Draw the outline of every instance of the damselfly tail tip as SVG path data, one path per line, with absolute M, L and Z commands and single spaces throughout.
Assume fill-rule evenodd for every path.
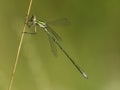
M 87 73 L 86 75 L 84 72 L 82 74 L 84 78 L 88 79 Z

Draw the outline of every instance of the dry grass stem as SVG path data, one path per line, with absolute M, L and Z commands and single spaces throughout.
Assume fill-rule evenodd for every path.
M 9 85 L 8 90 L 12 90 L 11 89 L 13 83 L 14 75 L 15 74 L 18 61 L 21 48 L 24 36 L 24 33 L 21 34 L 23 35 L 21 35 L 20 42 L 18 48 L 16 57 L 14 67 L 13 66 L 12 76 L 11 76 Z M 30 0 L 30 2 L 27 13 L 24 26 L 23 29 L 23 31 L 21 32 L 24 32 L 25 32 L 26 28 L 26 26 L 30 12 L 32 4 L 32 0 Z

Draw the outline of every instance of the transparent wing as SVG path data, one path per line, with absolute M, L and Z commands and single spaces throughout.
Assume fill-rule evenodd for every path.
M 57 49 L 54 42 L 48 34 L 49 41 L 53 55 L 56 56 L 57 56 Z
M 55 40 L 62 41 L 62 38 L 51 28 L 48 24 L 46 28 L 50 34 L 53 34 L 51 35 L 55 38 L 57 39 Z
M 62 19 L 58 19 L 53 21 L 47 22 L 48 25 L 61 26 L 65 26 L 70 24 L 70 21 L 66 18 L 60 18 Z

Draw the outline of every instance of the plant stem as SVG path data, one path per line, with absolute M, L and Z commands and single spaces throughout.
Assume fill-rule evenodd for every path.
M 18 61 L 21 48 L 24 36 L 24 33 L 22 33 L 20 40 L 20 42 L 18 48 L 16 57 L 15 62 L 12 73 L 12 76 L 11 76 L 9 85 L 8 90 L 12 90 L 11 89 L 13 83 L 14 75 L 15 74 Z M 22 32 L 25 32 L 26 28 L 26 26 L 30 12 L 32 4 L 32 0 L 30 0 L 30 2 L 27 13 L 24 26 Z

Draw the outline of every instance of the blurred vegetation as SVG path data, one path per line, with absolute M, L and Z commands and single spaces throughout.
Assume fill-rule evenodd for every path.
M 120 9 L 119 0 L 33 0 L 33 3 L 31 11 L 31 15 L 34 14 L 37 18 L 41 18 L 46 21 L 50 21 L 65 17 L 71 22 L 69 26 L 65 27 L 59 27 L 53 26 L 52 28 L 62 37 L 63 41 L 61 44 L 75 61 L 79 65 L 80 65 L 88 75 L 89 79 L 84 79 L 72 65 L 67 59 L 65 55 L 58 49 L 58 57 L 53 57 L 46 34 L 38 28 L 38 35 L 25 35 L 18 63 L 13 85 L 11 90 L 119 90 L 120 86 L 120 55 Z M 0 12 L 1 10 L 0 17 L 0 90 L 7 90 L 10 78 L 15 60 L 17 50 L 25 18 L 29 3 L 29 0 L 1 0 L 0 7 Z

